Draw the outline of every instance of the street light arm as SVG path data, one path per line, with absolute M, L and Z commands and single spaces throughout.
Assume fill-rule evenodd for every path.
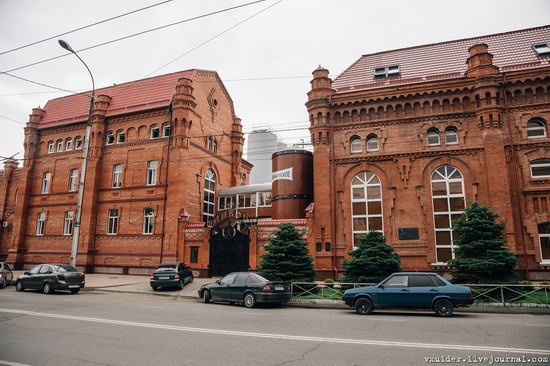
M 94 98 L 95 94 L 95 82 L 92 74 L 91 71 L 87 65 L 80 57 L 77 53 L 73 51 L 74 55 L 83 63 L 89 73 L 90 76 L 92 81 L 92 94 L 91 98 Z

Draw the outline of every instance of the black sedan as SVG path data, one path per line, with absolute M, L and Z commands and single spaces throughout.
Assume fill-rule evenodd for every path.
M 214 283 L 204 285 L 199 289 L 198 294 L 205 303 L 212 301 L 235 303 L 242 303 L 245 307 L 250 308 L 255 307 L 257 303 L 270 303 L 281 304 L 290 300 L 291 296 L 289 287 L 285 282 L 274 276 L 259 273 L 239 272 L 235 272 L 227 275 Z
M 153 290 L 157 290 L 161 287 L 177 287 L 181 290 L 188 283 L 193 282 L 194 277 L 191 268 L 183 263 L 162 263 L 155 269 L 150 278 L 150 284 Z
M 75 294 L 79 292 L 85 285 L 85 275 L 69 265 L 59 264 L 42 264 L 34 267 L 29 271 L 19 276 L 16 281 L 16 291 L 20 292 L 26 289 L 32 289 L 41 290 L 46 294 L 50 294 L 57 290 L 68 290 Z

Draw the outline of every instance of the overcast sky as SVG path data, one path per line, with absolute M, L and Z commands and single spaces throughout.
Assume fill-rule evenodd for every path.
M 171 27 L 79 53 L 94 73 L 97 88 L 156 75 L 193 68 L 217 70 L 234 100 L 237 115 L 242 119 L 245 132 L 255 126 L 269 124 L 275 130 L 294 129 L 307 126 L 307 112 L 305 106 L 311 73 L 319 64 L 329 69 L 333 78 L 364 54 L 404 47 L 476 36 L 545 25 L 550 17 L 550 0 L 436 1 L 298 0 L 272 0 Z M 158 0 L 114 1 L 110 0 L 0 0 L 0 53 L 41 39 L 162 1 Z M 252 1 L 246 0 L 174 0 L 168 3 L 61 37 L 77 50 L 148 29 Z M 0 156 L 22 155 L 23 127 L 32 108 L 45 105 L 47 100 L 68 94 L 19 80 L 0 74 Z M 92 88 L 89 76 L 81 63 L 72 55 L 15 71 L 15 75 L 68 90 L 78 91 Z M 0 72 L 66 53 L 54 39 L 24 49 L 0 55 Z M 278 132 L 290 144 L 309 139 L 308 130 Z M 161 69 L 157 69 L 191 50 L 209 39 L 269 6 L 271 7 Z M 278 78 L 271 80 L 243 80 L 241 79 Z

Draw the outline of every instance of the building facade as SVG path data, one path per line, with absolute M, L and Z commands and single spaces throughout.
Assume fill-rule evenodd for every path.
M 230 97 L 215 71 L 189 70 L 100 89 L 94 107 L 77 263 L 88 271 L 111 273 L 147 273 L 162 261 L 183 260 L 203 276 L 224 274 L 234 270 L 257 270 L 268 239 L 282 222 L 295 223 L 307 242 L 318 278 L 340 278 L 345 261 L 362 236 L 371 230 L 380 231 L 401 257 L 403 270 L 448 271 L 447 261 L 453 258 L 456 245 L 453 223 L 474 200 L 491 207 L 504 220 L 506 245 L 517 257 L 517 269 L 531 279 L 550 279 L 550 39 L 550 26 L 364 55 L 332 81 L 324 67 L 314 71 L 307 103 L 313 153 L 302 150 L 279 151 L 271 157 L 271 181 L 249 185 L 252 164 L 242 158 L 244 137 Z M 25 155 L 20 167 L 16 161 L 6 160 L 0 175 L 0 258 L 20 268 L 43 262 L 69 262 L 88 100 L 83 94 L 51 100 L 43 109 L 34 109 L 25 129 Z
M 189 70 L 96 90 L 80 230 L 77 265 L 87 271 L 145 273 L 160 262 L 186 258 L 200 253 L 183 252 L 180 235 L 184 222 L 213 222 L 216 203 L 215 195 L 220 189 L 245 183 L 252 166 L 242 158 L 244 140 L 240 120 L 235 114 L 232 100 L 216 72 L 203 70 Z M 85 95 L 78 94 L 49 101 L 43 109 L 34 109 L 25 128 L 25 154 L 22 166 L 11 160 L 4 162 L 4 171 L 0 173 L 0 210 L 3 223 L 0 235 L 0 258 L 20 268 L 43 262 L 69 262 L 83 147 L 89 100 Z
M 506 245 L 518 258 L 517 268 L 533 279 L 548 279 L 550 263 L 549 221 L 550 167 L 550 140 L 547 135 L 550 115 L 550 26 L 512 32 L 365 55 L 332 81 L 328 76 L 329 72 L 321 67 L 314 71 L 307 104 L 314 155 L 314 206 L 309 214 L 313 222 L 313 239 L 322 250 L 316 253 L 316 269 L 332 268 L 331 277 L 341 270 L 343 262 L 364 234 L 370 230 L 382 231 L 401 258 L 404 270 L 447 270 L 446 262 L 453 258 L 456 238 L 452 224 L 472 201 L 490 206 L 506 222 L 505 233 Z

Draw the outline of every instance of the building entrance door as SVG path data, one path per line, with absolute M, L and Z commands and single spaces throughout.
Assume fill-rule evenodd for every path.
M 250 243 L 249 228 L 251 221 L 243 214 L 238 211 L 232 210 L 228 211 L 223 211 L 216 216 L 214 220 L 214 224 L 211 231 L 210 241 L 209 264 L 209 276 L 223 276 L 231 272 L 244 271 L 248 271 L 249 267 L 249 247 Z

